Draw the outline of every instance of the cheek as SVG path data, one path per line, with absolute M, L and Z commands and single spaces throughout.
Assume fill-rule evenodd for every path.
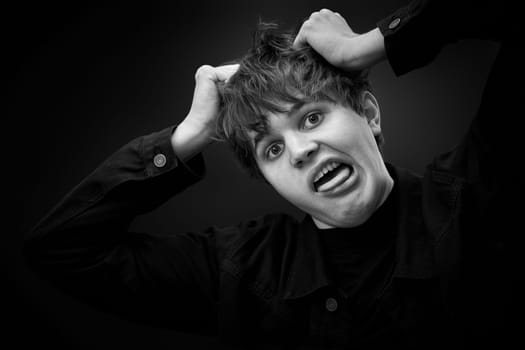
M 360 134 L 363 133 L 362 126 L 359 121 L 355 121 L 349 116 L 344 115 L 342 116 L 338 116 L 330 119 L 329 122 L 321 128 L 319 136 L 323 138 L 325 142 L 330 142 L 348 146 L 355 143 L 356 138 L 359 138 Z
M 275 189 L 279 191 L 279 188 L 283 187 L 283 182 L 285 182 L 285 176 L 283 176 L 284 171 L 274 164 L 267 164 L 259 167 L 260 170 L 263 175 L 268 183 Z
M 368 154 L 372 148 L 374 148 L 376 143 L 375 139 L 370 129 L 361 127 L 357 125 L 353 127 L 340 128 L 336 134 L 332 135 L 331 139 L 334 145 L 337 145 L 343 152 L 348 153 L 352 153 L 353 156 L 358 156 L 359 153 Z
M 279 194 L 287 199 L 287 200 L 294 201 L 295 198 L 300 197 L 300 194 L 304 192 L 304 189 L 300 188 L 300 181 L 294 177 L 292 173 L 289 169 L 284 166 L 280 166 L 276 164 L 274 165 L 268 166 L 261 170 L 263 174 L 268 182 Z
M 326 135 L 324 139 L 326 144 L 342 152 L 347 154 L 352 153 L 361 148 L 361 135 L 356 134 L 354 129 L 347 128 L 347 129 L 342 128 L 336 131 L 338 132 L 333 132 L 329 135 Z

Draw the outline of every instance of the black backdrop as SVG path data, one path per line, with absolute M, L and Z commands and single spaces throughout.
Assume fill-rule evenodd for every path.
M 259 18 L 276 21 L 286 28 L 294 28 L 313 11 L 326 7 L 341 13 L 357 33 L 374 28 L 375 22 L 407 2 L 382 0 L 326 1 L 305 0 L 227 1 L 195 1 L 157 5 L 148 3 L 113 6 L 46 4 L 22 4 L 5 7 L 3 15 L 3 45 L 7 82 L 7 111 L 3 129 L 6 159 L 4 174 L 10 174 L 7 190 L 14 190 L 14 198 L 9 199 L 9 209 L 14 209 L 15 229 L 4 230 L 5 288 L 9 293 L 5 299 L 6 342 L 11 338 L 16 345 L 47 345 L 74 349 L 111 348 L 207 348 L 217 345 L 216 339 L 190 335 L 138 325 L 91 309 L 62 294 L 24 268 L 19 252 L 23 233 L 70 189 L 118 147 L 138 136 L 158 130 L 182 120 L 190 107 L 195 71 L 202 64 L 218 65 L 243 54 L 250 44 L 252 31 Z M 387 63 L 380 64 L 372 73 L 371 79 L 381 107 L 383 129 L 387 140 L 385 154 L 388 161 L 420 172 L 433 155 L 452 147 L 465 131 L 478 103 L 485 79 L 497 49 L 495 44 L 472 41 L 450 46 L 443 51 L 433 65 L 396 78 Z M 204 153 L 208 171 L 206 179 L 152 213 L 137 219 L 133 228 L 158 232 L 170 232 L 174 224 L 186 230 L 198 230 L 214 224 L 223 225 L 268 212 L 281 211 L 300 216 L 298 212 L 265 185 L 247 178 L 232 159 L 230 152 L 224 144 L 218 144 Z

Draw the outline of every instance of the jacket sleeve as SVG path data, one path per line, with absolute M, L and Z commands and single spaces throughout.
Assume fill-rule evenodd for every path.
M 200 155 L 195 157 L 185 164 L 177 159 L 170 142 L 173 127 L 133 140 L 111 156 L 69 193 L 25 238 L 24 252 L 27 264 L 37 273 L 52 282 L 65 291 L 101 309 L 138 321 L 158 326 L 201 333 L 214 334 L 216 325 L 216 295 L 218 287 L 217 258 L 215 242 L 215 233 L 213 229 L 200 233 L 177 233 L 163 236 L 143 233 L 128 232 L 129 225 L 135 217 L 152 210 L 200 179 L 204 164 Z
M 471 184 L 476 196 L 487 198 L 487 191 L 497 191 L 502 181 L 509 182 L 509 173 L 502 170 L 514 162 L 521 147 L 512 132 L 516 125 L 519 102 L 518 89 L 508 84 L 522 74 L 523 66 L 518 46 L 521 41 L 518 35 L 517 9 L 513 8 L 513 2 L 500 1 L 470 0 L 455 1 L 447 0 L 416 0 L 377 23 L 385 38 L 385 48 L 388 61 L 396 75 L 402 75 L 429 64 L 446 45 L 467 39 L 488 40 L 496 42 L 499 47 L 497 56 L 493 64 L 484 89 L 480 105 L 467 132 L 454 149 L 436 157 L 432 165 L 434 169 L 445 171 L 461 177 Z
M 465 39 L 477 39 L 497 41 L 501 41 L 506 37 L 510 37 L 517 28 L 517 22 L 512 17 L 512 8 L 503 0 L 498 2 L 483 0 L 416 0 L 399 9 L 377 23 L 378 27 L 385 38 L 385 48 L 388 61 L 396 75 L 400 76 L 418 68 L 425 66 L 435 58 L 444 46 Z
M 467 39 L 490 40 L 498 44 L 498 52 L 485 85 L 480 104 L 467 132 L 454 149 L 437 156 L 427 170 L 431 173 L 435 172 L 448 173 L 463 179 L 468 196 L 463 197 L 469 200 L 469 208 L 479 220 L 474 226 L 481 230 L 496 232 L 512 232 L 513 216 L 518 217 L 517 206 L 512 204 L 522 181 L 516 168 L 522 147 L 517 129 L 522 112 L 518 87 L 514 83 L 523 73 L 523 63 L 517 16 L 520 12 L 511 1 L 484 1 L 416 0 L 377 23 L 385 38 L 385 47 L 388 60 L 395 73 L 400 76 L 430 63 L 446 45 Z

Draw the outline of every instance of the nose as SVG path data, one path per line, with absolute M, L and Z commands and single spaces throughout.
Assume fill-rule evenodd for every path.
M 290 160 L 293 167 L 300 168 L 302 167 L 310 161 L 316 153 L 319 147 L 317 143 L 306 136 L 302 135 L 289 138 L 287 143 Z

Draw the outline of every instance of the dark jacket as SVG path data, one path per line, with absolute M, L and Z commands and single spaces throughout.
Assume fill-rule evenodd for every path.
M 509 201 L 522 195 L 515 165 L 520 146 L 512 120 L 522 114 L 518 107 L 517 90 L 507 88 L 506 78 L 518 70 L 517 43 L 509 33 L 514 23 L 504 21 L 505 6 L 477 7 L 445 1 L 417 1 L 377 23 L 384 36 L 388 60 L 395 72 L 400 75 L 429 63 L 444 45 L 464 38 L 480 38 L 500 41 L 500 50 L 487 83 L 479 110 L 466 134 L 456 148 L 435 158 L 422 176 L 389 165 L 399 191 L 399 213 L 395 251 L 395 267 L 389 282 L 371 304 L 377 316 L 374 322 L 385 322 L 389 326 L 380 328 L 383 334 L 375 334 L 355 317 L 342 321 L 325 306 L 328 297 L 338 298 L 339 291 L 330 279 L 312 220 L 308 217 L 299 223 L 287 215 L 268 215 L 224 228 L 213 227 L 201 232 L 176 232 L 162 236 L 128 231 L 129 224 L 136 216 L 151 211 L 201 178 L 205 169 L 200 155 L 185 164 L 177 159 L 170 143 L 173 127 L 134 140 L 115 153 L 77 186 L 27 236 L 25 252 L 29 266 L 68 292 L 98 307 L 134 320 L 176 329 L 219 335 L 231 343 L 273 342 L 281 344 L 374 346 L 398 344 L 417 347 L 464 346 L 502 342 L 520 327 L 515 318 L 523 308 L 521 294 L 520 245 L 523 241 L 516 228 L 520 206 Z

